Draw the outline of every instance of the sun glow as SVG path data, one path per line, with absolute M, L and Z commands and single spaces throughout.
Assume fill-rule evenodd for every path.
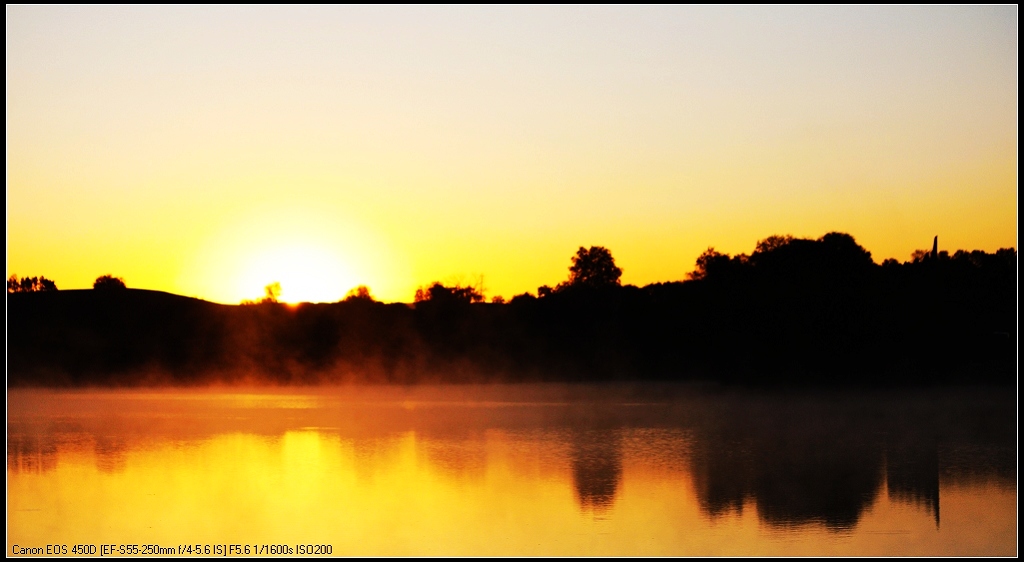
M 398 281 L 409 277 L 409 273 L 388 244 L 377 236 L 373 229 L 345 215 L 343 210 L 311 207 L 297 204 L 264 204 L 241 205 L 231 216 L 221 218 L 221 227 L 198 235 L 202 242 L 195 247 L 195 258 L 183 268 L 178 281 L 180 293 L 226 304 L 263 299 L 267 285 L 279 282 L 281 290 L 277 300 L 288 303 L 340 301 L 355 286 L 367 285 L 376 298 L 395 300 L 411 297 L 411 292 Z
M 239 277 L 238 293 L 252 295 L 253 300 L 263 296 L 265 287 L 272 283 L 280 283 L 281 290 L 279 300 L 289 303 L 312 302 L 333 302 L 341 299 L 349 289 L 358 284 L 348 268 L 330 251 L 313 245 L 288 244 L 268 249 L 252 256 Z

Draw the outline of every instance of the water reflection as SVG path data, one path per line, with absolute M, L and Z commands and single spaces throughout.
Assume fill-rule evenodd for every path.
M 622 472 L 622 446 L 619 432 L 612 430 L 572 431 L 572 477 L 578 503 L 582 509 L 598 514 L 606 513 L 612 506 L 619 488 Z
M 936 526 L 940 525 L 939 498 L 939 475 L 940 469 L 937 445 L 926 442 L 917 444 L 908 443 L 889 447 L 886 456 L 886 477 L 888 497 L 895 500 L 917 504 L 923 507 L 934 516 Z
M 9 432 L 7 446 L 7 466 L 8 472 L 21 473 L 32 473 L 37 474 L 50 471 L 56 467 L 57 457 L 57 450 L 56 443 L 52 436 L 44 434 L 35 434 L 27 432 Z
M 847 394 L 711 393 L 682 388 L 518 387 L 367 388 L 220 394 L 215 392 L 117 393 L 14 391 L 8 397 L 9 542 L 44 529 L 76 538 L 96 526 L 92 521 L 57 516 L 76 510 L 97 513 L 107 528 L 138 533 L 140 522 L 162 521 L 168 541 L 209 532 L 223 540 L 248 540 L 238 533 L 296 540 L 299 535 L 351 545 L 345 554 L 769 554 L 779 546 L 766 538 L 779 531 L 818 547 L 807 553 L 887 554 L 1014 553 L 1016 512 L 1016 404 L 1005 393 L 961 390 Z M 106 506 L 91 504 L 98 494 L 129 494 L 141 489 L 163 507 L 155 511 L 146 503 L 119 506 L 123 513 L 102 514 Z M 993 529 L 977 529 L 978 514 L 965 513 L 973 498 L 982 498 L 974 509 L 990 511 Z M 896 532 L 932 538 L 901 542 L 883 534 Z M 977 539 L 976 550 L 965 551 L 965 531 Z M 635 533 L 655 536 L 650 544 L 636 543 Z M 481 537 L 504 535 L 502 544 Z
M 692 457 L 694 477 L 702 506 L 713 516 L 732 510 L 741 510 L 751 499 L 756 504 L 758 516 L 766 524 L 784 527 L 818 523 L 833 531 L 848 530 L 855 526 L 864 510 L 870 506 L 883 483 L 884 454 L 880 437 L 872 428 L 873 416 L 865 416 L 859 408 L 845 410 L 846 403 L 823 402 L 819 400 L 794 400 L 787 397 L 739 397 L 705 413 L 705 423 L 698 425 L 697 444 L 700 452 Z

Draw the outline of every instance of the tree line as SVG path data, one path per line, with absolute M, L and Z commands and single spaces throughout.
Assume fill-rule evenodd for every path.
M 42 292 L 56 291 L 57 289 L 55 282 L 45 277 L 24 277 L 20 279 L 15 275 L 11 275 L 7 281 L 7 294 L 17 293 Z
M 20 293 L 47 292 L 54 292 L 58 290 L 55 282 L 42 276 L 38 277 L 24 277 L 20 279 L 14 273 L 7 280 L 7 294 Z M 101 290 L 120 289 L 126 288 L 123 278 L 113 276 L 108 274 L 100 276 L 94 281 L 93 288 Z
M 358 287 L 339 302 L 288 306 L 278 303 L 272 286 L 266 298 L 249 306 L 229 306 L 147 291 L 69 291 L 9 300 L 9 361 L 10 380 L 27 382 L 55 376 L 70 384 L 132 380 L 140 370 L 165 376 L 176 383 L 257 378 L 281 383 L 361 381 L 382 382 L 518 380 L 706 380 L 750 384 L 913 384 L 961 381 L 1009 383 L 1016 380 L 1016 250 L 939 252 L 935 241 L 932 250 L 915 252 L 907 262 L 887 260 L 878 265 L 850 234 L 832 232 L 814 240 L 776 235 L 758 241 L 751 254 L 727 255 L 708 248 L 686 280 L 643 286 L 624 285 L 610 250 L 599 246 L 581 247 L 571 259 L 565 281 L 499 302 L 485 302 L 482 286 L 431 284 L 418 290 L 414 303 L 379 303 L 367 287 Z

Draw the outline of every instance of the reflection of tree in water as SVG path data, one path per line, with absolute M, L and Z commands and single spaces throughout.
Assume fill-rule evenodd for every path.
M 868 446 L 854 436 L 824 435 L 819 438 L 796 443 L 782 451 L 759 451 L 760 470 L 754 484 L 754 493 L 758 500 L 758 514 L 763 521 L 776 525 L 800 524 L 814 522 L 823 524 L 831 530 L 844 530 L 854 528 L 862 514 L 874 501 L 882 482 L 881 468 L 883 456 L 880 448 Z
M 886 475 L 889 499 L 911 503 L 922 506 L 933 515 L 937 526 L 940 520 L 939 505 L 939 467 L 937 447 L 932 443 L 917 443 L 891 447 L 887 450 L 886 461 Z
M 1014 482 L 1016 478 L 1015 399 L 991 391 L 924 391 L 863 394 L 731 396 L 714 403 L 694 403 L 690 411 L 696 421 L 691 466 L 701 511 L 714 518 L 755 503 L 759 519 L 770 526 L 821 524 L 833 531 L 853 528 L 886 484 L 890 500 L 915 505 L 927 511 L 939 525 L 940 477 L 949 482 L 991 481 Z
M 697 441 L 691 468 L 698 502 L 702 511 L 713 517 L 721 516 L 731 511 L 742 513 L 744 503 L 752 494 L 752 486 L 755 464 L 750 457 L 750 444 L 739 441 L 718 440 L 705 436 Z
M 775 526 L 788 526 L 812 523 L 820 523 L 833 530 L 849 529 L 856 525 L 862 512 L 872 503 L 881 483 L 881 450 L 871 450 L 839 441 L 820 440 L 785 444 L 775 441 L 750 441 L 743 444 L 723 442 L 706 445 L 695 460 L 694 475 L 700 505 L 710 516 L 718 516 L 733 510 L 740 511 L 748 498 L 756 501 L 758 516 L 765 523 Z
M 7 470 L 14 473 L 39 473 L 46 472 L 55 468 L 57 463 L 57 452 L 55 443 L 49 436 L 9 430 L 7 445 Z
M 574 485 L 578 501 L 581 508 L 597 514 L 606 512 L 612 507 L 620 483 L 622 471 L 622 452 L 621 437 L 616 430 L 588 430 L 574 433 L 572 437 L 572 469 Z
M 856 525 L 863 511 L 874 501 L 882 482 L 883 449 L 866 438 L 864 432 L 843 415 L 832 415 L 817 406 L 751 402 L 744 404 L 726 404 L 708 419 L 697 442 L 692 460 L 693 475 L 699 503 L 704 511 L 713 517 L 732 511 L 741 511 L 745 501 L 756 501 L 758 517 L 770 526 L 787 526 L 820 523 L 832 530 L 848 529 Z

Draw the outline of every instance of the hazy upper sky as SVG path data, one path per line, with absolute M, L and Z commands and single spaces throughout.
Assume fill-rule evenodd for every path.
M 489 295 L 509 296 L 563 281 L 578 246 L 605 245 L 633 285 L 682 279 L 708 245 L 727 253 L 751 252 L 757 240 L 776 233 L 816 238 L 829 231 L 849 232 L 879 261 L 907 257 L 938 234 L 941 250 L 1017 247 L 1017 6 L 815 7 L 99 7 L 8 6 L 6 10 L 7 146 L 7 274 L 51 277 L 61 289 L 88 287 L 101 273 L 122 276 L 130 287 L 157 289 L 229 303 L 261 296 L 264 284 L 280 281 L 284 300 L 336 301 L 360 283 L 384 300 L 411 301 L 416 287 L 431 282 L 483 282 Z

